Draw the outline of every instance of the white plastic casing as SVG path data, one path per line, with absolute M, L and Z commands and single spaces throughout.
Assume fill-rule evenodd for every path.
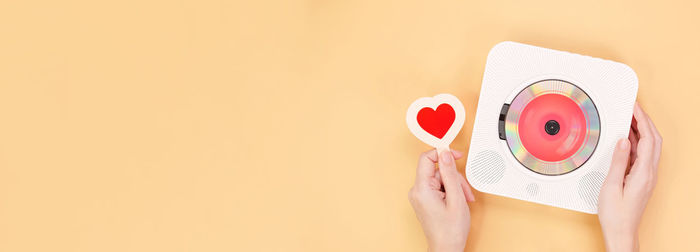
M 513 42 L 501 42 L 492 48 L 487 59 L 474 125 L 465 172 L 469 183 L 476 189 L 483 192 L 593 214 L 597 214 L 597 204 L 599 191 L 608 171 L 615 145 L 618 139 L 628 136 L 638 85 L 637 76 L 631 68 L 624 64 L 607 60 Z M 505 103 L 510 104 L 515 95 L 528 85 L 544 79 L 559 79 L 575 84 L 589 95 L 598 110 L 601 125 L 600 138 L 596 148 L 590 159 L 577 169 L 567 174 L 556 176 L 541 175 L 529 170 L 518 162 L 509 150 L 506 141 L 499 138 L 498 126 L 500 110 Z

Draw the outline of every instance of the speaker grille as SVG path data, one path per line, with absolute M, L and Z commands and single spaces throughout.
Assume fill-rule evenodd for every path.
M 498 182 L 503 176 L 505 168 L 504 162 L 502 158 L 499 154 L 494 151 L 483 151 L 477 154 L 471 167 L 472 171 L 473 179 L 479 182 L 486 184 L 492 184 Z
M 537 195 L 539 191 L 539 187 L 538 185 L 534 183 L 531 183 L 526 186 L 526 191 L 528 196 L 533 197 Z
M 583 201 L 587 204 L 592 207 L 597 207 L 597 204 L 599 192 L 605 178 L 604 174 L 597 171 L 593 171 L 583 176 L 579 182 L 578 189 L 579 195 Z

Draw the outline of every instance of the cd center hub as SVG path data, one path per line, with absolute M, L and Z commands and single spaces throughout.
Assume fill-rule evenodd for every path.
M 560 128 L 560 127 L 559 123 L 555 120 L 550 120 L 545 123 L 545 132 L 550 135 L 555 135 L 559 132 Z

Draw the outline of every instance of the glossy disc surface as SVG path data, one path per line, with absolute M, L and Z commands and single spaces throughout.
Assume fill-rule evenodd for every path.
M 506 140 L 510 150 L 517 160 L 527 168 L 539 174 L 552 175 L 559 175 L 568 173 L 580 167 L 589 159 L 596 147 L 600 134 L 600 122 L 597 110 L 591 99 L 583 90 L 568 82 L 560 80 L 545 80 L 534 83 L 518 93 L 511 103 L 505 120 Z

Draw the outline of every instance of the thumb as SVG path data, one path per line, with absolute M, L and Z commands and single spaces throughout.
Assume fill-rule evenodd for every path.
M 627 137 L 619 140 L 614 151 L 609 171 L 604 183 L 604 186 L 611 187 L 622 188 L 623 181 L 628 164 L 629 157 L 630 153 L 630 143 Z
M 462 188 L 460 175 L 456 168 L 454 157 L 450 151 L 444 151 L 439 154 L 439 170 L 442 180 L 446 195 L 447 206 L 454 205 L 466 204 L 466 199 Z

